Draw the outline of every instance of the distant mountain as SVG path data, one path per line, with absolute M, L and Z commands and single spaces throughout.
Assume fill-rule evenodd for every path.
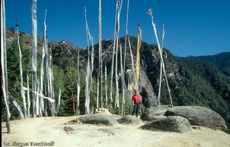
M 208 62 L 212 63 L 224 74 L 228 76 L 230 76 L 230 52 L 224 52 L 219 54 L 211 56 L 207 56 L 191 57 L 187 57 L 189 58 L 193 58 L 198 60 L 201 59 L 199 60 L 204 60 Z

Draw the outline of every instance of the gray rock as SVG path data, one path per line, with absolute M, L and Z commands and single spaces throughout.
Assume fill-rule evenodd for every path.
M 191 126 L 188 120 L 182 117 L 178 116 L 168 116 L 170 117 L 163 118 L 146 124 L 141 127 L 142 129 L 153 130 L 167 131 L 183 133 L 188 132 L 192 130 Z
M 72 127 L 66 126 L 62 129 L 64 129 L 64 131 L 68 134 L 74 131 L 74 129 Z
M 139 87 L 138 91 L 142 97 L 142 103 L 145 107 L 150 108 L 148 107 L 153 107 L 157 106 L 157 99 L 156 101 L 157 97 L 156 94 L 154 92 L 152 85 L 147 76 L 145 71 L 141 68 L 140 71 L 140 78 L 138 83 L 138 87 Z M 133 91 L 132 84 L 135 84 L 133 83 L 131 84 L 129 84 L 128 88 L 129 98 L 130 96 L 130 101 L 131 103 L 131 98 L 133 94 Z M 133 79 L 133 73 L 131 72 L 126 72 L 127 81 L 128 79 Z M 128 58 L 130 57 L 127 57 L 127 61 L 128 61 L 127 64 L 129 64 L 128 62 L 129 62 L 132 60 Z M 145 94 L 142 94 L 143 93 Z
M 167 117 L 165 116 L 152 116 L 148 118 L 148 121 L 154 121 L 159 120 Z
M 133 116 L 129 115 L 127 115 L 118 120 L 119 123 L 124 124 L 141 124 L 142 122 L 140 118 Z
M 219 114 L 212 110 L 204 107 L 196 106 L 176 106 L 166 111 L 165 115 L 168 116 L 181 116 L 187 119 L 190 123 L 192 125 L 202 126 L 214 129 L 225 130 L 223 131 L 227 130 L 227 127 L 224 120 Z
M 84 115 L 79 117 L 79 121 L 86 124 L 90 124 L 103 125 L 111 126 L 118 123 L 117 120 L 120 117 L 115 117 L 112 115 L 99 115 L 96 114 L 92 115 Z
M 113 114 L 109 117 L 111 117 L 116 120 L 121 119 L 123 117 L 121 115 Z
M 154 107 L 157 106 L 157 98 L 156 94 L 155 94 L 151 83 L 147 76 L 145 71 L 144 70 L 140 70 L 140 75 L 141 75 L 138 83 L 139 91 L 142 96 L 142 101 L 144 106 L 148 108 L 150 107 Z M 144 95 L 142 94 L 145 90 L 146 93 Z
M 158 106 L 160 107 L 155 107 L 147 108 L 141 116 L 141 119 L 147 121 L 153 121 L 158 119 L 164 117 L 165 113 L 169 108 L 168 106 Z

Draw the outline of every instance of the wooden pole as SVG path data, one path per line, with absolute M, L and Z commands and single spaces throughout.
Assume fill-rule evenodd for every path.
M 37 11 L 37 0 L 32 0 L 32 91 L 38 92 L 37 91 L 37 13 L 36 15 Z M 38 100 L 36 93 L 33 93 L 33 104 L 32 102 L 33 110 L 33 117 L 36 117 L 36 112 L 37 114 L 36 107 L 36 103 Z
M 101 15 L 102 11 L 101 0 L 99 0 L 99 7 L 98 22 L 99 38 L 99 93 L 100 103 L 100 107 L 103 107 L 103 101 L 102 86 L 103 75 L 102 72 L 102 13 Z
M 127 0 L 126 13 L 126 19 L 125 34 L 125 40 L 124 55 L 124 67 L 123 65 L 124 69 L 124 72 L 126 72 L 126 56 L 127 52 L 126 54 L 127 50 L 127 43 L 128 29 L 128 23 L 129 9 L 129 0 Z M 125 75 L 124 73 L 124 77 L 125 79 Z
M 161 45 L 160 45 L 157 33 L 156 26 L 154 22 L 152 11 L 153 10 L 149 9 L 148 14 L 151 18 L 153 30 L 154 31 L 154 35 L 156 39 L 159 53 L 160 53 L 160 57 L 162 64 L 163 73 L 165 78 L 167 87 L 168 89 L 170 101 L 171 106 L 173 107 L 173 105 L 171 93 L 170 88 L 168 82 L 167 76 L 165 68 L 164 60 L 163 58 Z
M 10 114 L 8 100 L 8 83 L 7 66 L 7 60 L 6 43 L 6 35 L 5 18 L 5 0 L 1 0 L 1 73 L 2 87 L 2 91 L 4 99 L 6 112 L 6 123 L 7 133 L 11 133 L 10 124 Z
M 159 83 L 158 96 L 158 106 L 162 105 L 161 104 L 160 100 L 161 96 L 161 92 L 162 78 L 162 74 L 163 66 L 161 60 L 160 62 L 160 74 Z M 163 26 L 162 39 L 162 46 L 161 44 L 162 50 L 162 54 L 163 52 L 163 47 L 164 43 L 163 45 L 164 41 L 164 37 L 165 35 L 164 24 Z

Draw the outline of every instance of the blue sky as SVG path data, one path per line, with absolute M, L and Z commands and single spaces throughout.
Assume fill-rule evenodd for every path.
M 156 42 L 154 38 L 150 18 L 146 15 L 146 11 L 150 8 L 153 8 L 155 20 L 160 37 L 163 23 L 165 26 L 166 33 L 164 46 L 177 56 L 187 56 L 192 55 L 196 56 L 201 55 L 210 55 L 226 51 L 230 51 L 230 0 L 130 0 L 129 25 L 129 34 L 133 36 L 137 36 L 137 27 L 139 23 L 142 28 L 143 36 L 143 40 L 151 44 Z M 38 16 L 38 35 L 42 37 L 44 10 L 48 9 L 47 17 L 48 35 L 49 41 L 56 41 L 67 40 L 79 47 L 85 47 L 86 43 L 84 19 L 84 0 L 37 0 Z M 7 27 L 11 27 L 15 26 L 16 18 L 18 18 L 21 31 L 31 34 L 31 6 L 32 0 L 5 0 L 6 6 L 6 15 Z M 102 0 L 103 39 L 113 39 L 115 4 L 117 0 Z M 97 20 L 98 8 L 98 0 L 86 0 L 88 12 L 88 21 L 91 32 L 94 38 L 94 42 L 97 43 L 98 37 L 98 24 Z M 124 35 L 125 30 L 126 0 L 123 0 L 123 5 L 121 17 L 121 28 L 120 37 Z

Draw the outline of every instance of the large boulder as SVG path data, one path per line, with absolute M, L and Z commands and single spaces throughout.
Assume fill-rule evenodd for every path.
M 120 119 L 120 117 L 115 116 L 111 115 L 94 114 L 90 115 L 84 115 L 79 117 L 79 121 L 86 124 L 104 125 L 111 126 L 118 123 L 117 120 L 118 119 Z
M 224 120 L 219 114 L 212 110 L 204 107 L 196 106 L 177 106 L 172 108 L 171 108 L 165 112 L 165 115 L 168 116 L 181 116 L 187 119 L 190 123 L 192 125 L 202 126 L 214 129 L 225 130 L 227 129 L 227 127 Z
M 133 124 L 137 125 L 142 123 L 141 119 L 137 117 L 129 115 L 127 115 L 118 120 L 119 123 L 124 124 Z
M 153 107 L 145 109 L 145 110 L 141 116 L 141 119 L 147 121 L 152 121 L 165 117 L 164 114 L 165 116 L 165 112 L 170 108 L 167 106 L 160 106 L 156 107 Z
M 141 127 L 142 129 L 153 130 L 167 131 L 183 133 L 188 132 L 192 130 L 191 126 L 188 120 L 183 117 L 177 116 L 168 116 L 170 117 L 163 118 L 146 124 Z

